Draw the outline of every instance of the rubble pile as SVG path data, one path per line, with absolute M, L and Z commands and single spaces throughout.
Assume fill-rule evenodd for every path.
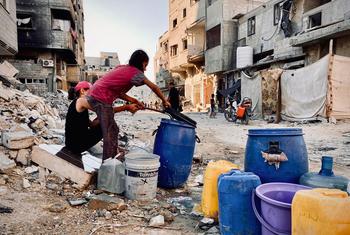
M 43 95 L 42 96 L 45 100 L 48 105 L 53 108 L 57 109 L 60 117 L 61 119 L 65 119 L 68 109 L 70 102 L 68 99 L 68 95 L 67 92 L 61 91 L 59 90 L 58 92 L 54 93 L 46 93 Z
M 34 95 L 27 90 L 23 92 L 12 88 L 4 86 L 0 82 L 0 129 L 1 137 L 0 145 L 4 146 L 1 151 L 0 160 L 0 171 L 5 170 L 14 166 L 15 161 L 20 164 L 26 166 L 30 163 L 30 155 L 32 146 L 43 143 L 52 144 L 62 144 L 64 139 L 64 132 L 60 130 L 64 125 L 56 108 L 51 108 L 43 98 Z

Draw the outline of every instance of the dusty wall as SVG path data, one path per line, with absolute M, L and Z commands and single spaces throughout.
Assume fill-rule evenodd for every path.
M 17 52 L 18 48 L 17 43 L 17 36 L 16 15 L 16 5 L 15 1 L 11 0 L 7 0 L 6 3 L 6 8 L 4 8 L 1 4 L 0 7 L 0 56 L 5 55 L 13 55 Z

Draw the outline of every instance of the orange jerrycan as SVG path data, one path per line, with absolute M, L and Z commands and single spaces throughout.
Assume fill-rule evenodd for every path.
M 311 190 L 301 190 L 297 192 L 293 199 L 292 206 L 292 234 L 295 235 L 339 235 L 350 235 L 350 198 L 347 193 L 337 189 L 332 189 L 318 188 Z
M 204 184 L 203 188 L 201 205 L 202 211 L 205 217 L 209 217 L 212 218 L 217 219 L 218 215 L 218 178 L 221 174 L 229 172 L 232 169 L 239 169 L 238 165 L 232 163 L 224 160 L 220 160 L 215 162 L 209 162 L 206 168 L 204 176 Z

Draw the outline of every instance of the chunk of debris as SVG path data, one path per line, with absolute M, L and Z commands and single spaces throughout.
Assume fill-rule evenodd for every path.
M 31 174 L 39 171 L 39 168 L 36 166 L 29 166 L 31 167 L 26 167 L 24 171 L 26 172 L 24 173 Z
M 40 166 L 48 169 L 52 171 L 65 178 L 69 179 L 78 185 L 79 188 L 84 188 L 90 184 L 93 175 L 84 171 L 82 168 L 82 164 L 81 159 L 78 159 L 66 153 L 62 153 L 65 158 L 63 159 L 54 154 L 59 154 L 60 150 L 63 146 L 51 145 L 41 145 L 37 146 L 34 146 L 32 151 L 31 160 Z M 68 161 L 66 159 L 70 160 L 72 163 Z M 76 165 L 78 163 L 79 167 Z M 48 151 L 52 151 L 51 153 Z
M 20 149 L 18 152 L 16 159 L 16 162 L 20 163 L 24 166 L 25 166 L 29 165 L 30 161 L 30 150 L 28 149 Z
M 48 206 L 48 210 L 51 212 L 58 213 L 62 212 L 66 210 L 66 206 L 64 204 L 56 202 L 57 203 L 54 203 Z
M 22 185 L 24 189 L 30 188 L 31 186 L 31 185 L 28 179 L 24 178 L 23 179 Z
M 157 216 L 156 216 L 152 218 L 151 219 L 149 225 L 150 227 L 154 227 L 163 226 L 164 224 L 164 217 L 163 215 L 159 215 Z
M 127 207 L 127 206 L 123 200 L 119 198 L 110 196 L 106 194 L 101 194 L 97 195 L 91 195 L 88 197 L 89 201 L 88 208 L 91 209 L 95 210 L 100 209 L 105 209 L 109 211 L 117 210 L 118 211 L 122 211 L 128 208 Z
M 34 137 L 32 133 L 24 131 L 19 131 L 17 132 L 3 132 L 2 135 L 2 142 L 4 146 L 12 150 L 24 149 L 27 148 L 31 147 L 34 143 Z
M 79 199 L 68 199 L 69 204 L 72 206 L 77 206 L 85 204 L 88 202 L 86 199 L 82 198 L 77 198 Z
M 13 160 L 8 158 L 3 152 L 0 152 L 0 171 L 4 171 L 12 168 L 16 166 L 16 164 Z

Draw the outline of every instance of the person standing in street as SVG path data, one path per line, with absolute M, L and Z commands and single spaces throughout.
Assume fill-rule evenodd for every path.
M 118 137 L 119 129 L 115 121 L 112 104 L 117 99 L 121 99 L 136 105 L 138 109 L 144 109 L 143 103 L 136 99 L 125 94 L 134 86 L 147 85 L 162 101 L 164 107 L 170 107 L 170 104 L 162 93 L 159 87 L 146 78 L 145 73 L 149 60 L 148 54 L 142 50 L 136 50 L 131 56 L 128 64 L 118 66 L 106 74 L 100 79 L 94 83 L 87 97 L 87 100 L 91 110 L 95 111 L 100 123 L 103 135 L 103 160 L 115 157 L 118 153 Z
M 215 109 L 216 104 L 215 103 L 214 94 L 211 95 L 210 104 L 210 112 L 209 117 L 211 118 L 215 118 L 216 114 Z
M 168 101 L 170 102 L 172 109 L 176 110 L 174 111 L 179 111 L 180 105 L 180 101 L 179 92 L 175 86 L 173 81 L 170 81 L 169 86 L 169 92 Z

